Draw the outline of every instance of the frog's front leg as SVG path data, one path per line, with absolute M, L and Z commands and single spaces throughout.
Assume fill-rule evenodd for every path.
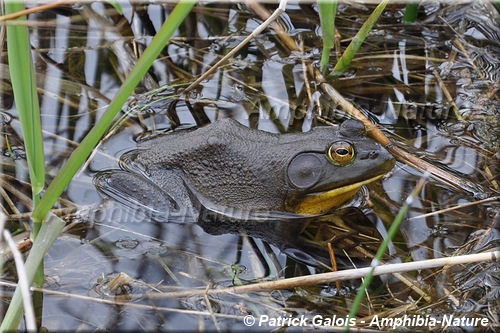
M 196 200 L 193 201 L 193 194 L 188 190 L 180 171 L 176 171 L 162 168 L 154 168 L 147 170 L 148 176 L 154 184 L 160 188 L 164 192 L 169 194 L 170 198 L 176 202 L 178 206 L 178 210 L 174 212 L 171 212 L 171 216 L 174 221 L 190 219 L 193 222 L 197 221 L 200 207 Z
M 179 184 L 182 180 L 171 172 L 158 170 L 154 170 L 149 178 L 137 173 L 117 169 L 98 172 L 94 178 L 94 183 L 99 190 L 125 206 L 136 209 L 145 210 L 154 220 L 170 220 L 173 215 L 177 221 L 177 216 L 181 216 L 185 218 L 187 214 L 193 214 L 191 206 L 186 206 L 185 197 L 180 189 Z M 175 189 L 171 194 L 168 189 Z

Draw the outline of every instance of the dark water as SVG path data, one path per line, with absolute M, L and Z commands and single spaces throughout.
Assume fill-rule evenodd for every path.
M 277 133 L 304 131 L 323 124 L 318 119 L 338 120 L 347 117 L 305 74 L 305 66 L 318 64 L 321 52 L 320 28 L 316 4 L 290 4 L 280 22 L 305 52 L 289 52 L 272 31 L 261 34 L 186 99 L 179 98 L 179 90 L 242 40 L 260 21 L 244 4 L 213 4 L 197 7 L 137 89 L 123 113 L 123 122 L 106 138 L 68 188 L 58 207 L 78 205 L 86 222 L 75 222 L 56 242 L 45 259 L 46 291 L 44 298 L 42 325 L 50 330 L 217 330 L 246 330 L 242 318 L 248 314 L 268 317 L 315 315 L 345 317 L 360 281 L 344 281 L 339 292 L 334 284 L 270 292 L 181 297 L 149 297 L 159 291 L 200 290 L 313 274 L 323 270 L 293 261 L 264 235 L 220 234 L 220 230 L 210 233 L 192 220 L 157 223 L 141 212 L 104 199 L 91 182 L 97 171 L 118 167 L 119 156 L 135 147 L 137 142 L 174 130 L 206 124 L 228 116 L 250 127 Z M 447 6 L 431 3 L 421 7 L 417 25 L 401 25 L 402 6 L 389 6 L 346 73 L 331 84 L 365 111 L 398 145 L 457 176 L 476 183 L 483 193 L 497 194 L 499 126 L 499 13 L 491 4 L 482 2 Z M 152 4 L 124 5 L 124 15 L 119 15 L 109 4 L 93 3 L 30 15 L 33 47 L 38 77 L 49 182 L 105 109 L 132 65 L 173 7 L 169 5 Z M 490 250 L 499 246 L 498 202 L 494 201 L 440 213 L 441 210 L 476 201 L 472 195 L 431 179 L 420 194 L 391 249 L 394 262 L 426 259 Z M 498 264 L 483 264 L 437 271 L 419 271 L 408 276 L 430 296 L 425 300 L 396 279 L 383 277 L 372 290 L 370 305 L 375 313 L 391 307 L 400 313 L 467 316 L 485 318 L 498 326 L 499 291 Z M 311 227 L 310 233 L 324 237 L 349 235 L 348 239 L 334 244 L 337 249 L 344 249 L 362 265 L 371 263 L 362 251 L 373 252 L 422 173 L 400 161 L 387 177 L 369 186 L 371 206 L 365 204 L 354 215 L 332 216 Z M 7 133 L 11 151 L 2 138 L 2 188 L 7 192 L 1 199 L 13 230 L 21 226 L 17 214 L 30 211 L 28 199 L 23 199 L 16 189 L 29 195 L 21 135 L 3 60 L 2 134 Z M 344 49 L 374 7 L 339 4 L 336 22 L 341 44 Z M 133 281 L 119 290 L 110 290 L 108 283 L 120 273 L 126 273 Z M 3 299 L 5 307 L 13 290 L 4 287 Z M 372 313 L 365 307 L 358 316 L 368 317 Z M 413 308 L 402 311 L 402 304 L 413 304 Z M 11 273 L 4 274 L 4 280 L 15 280 Z M 112 304 L 115 300 L 128 301 L 127 305 Z M 266 324 L 262 330 L 273 328 Z

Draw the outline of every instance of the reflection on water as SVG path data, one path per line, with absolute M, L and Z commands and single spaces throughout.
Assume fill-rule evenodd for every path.
M 272 132 L 305 131 L 321 123 L 317 119 L 342 120 L 347 117 L 337 105 L 326 98 L 307 75 L 307 66 L 318 62 L 321 46 L 319 21 L 315 4 L 289 4 L 282 23 L 305 52 L 289 53 L 273 32 L 263 33 L 185 99 L 178 96 L 180 90 L 241 41 L 260 21 L 243 4 L 211 3 L 198 8 L 151 69 L 126 107 L 127 115 L 99 147 L 88 166 L 74 179 L 57 208 L 79 205 L 91 207 L 87 223 L 76 223 L 54 244 L 45 261 L 46 289 L 69 293 L 72 297 L 45 293 L 42 324 L 50 330 L 104 329 L 181 330 L 247 329 L 241 320 L 246 314 L 277 316 L 308 313 L 343 316 L 357 283 L 344 282 L 341 296 L 331 291 L 332 285 L 282 291 L 200 297 L 149 299 L 144 296 L 159 291 L 216 288 L 316 273 L 318 268 L 293 262 L 286 254 L 306 261 L 310 259 L 290 246 L 290 230 L 280 233 L 270 226 L 266 229 L 231 224 L 201 225 L 194 219 L 168 223 L 151 221 L 148 211 L 133 209 L 102 198 L 92 183 L 95 172 L 118 167 L 118 158 L 141 141 L 181 127 L 200 126 L 222 117 L 231 117 L 248 126 Z M 377 24 L 350 67 L 348 73 L 331 83 L 386 129 L 397 144 L 463 178 L 478 184 L 487 192 L 497 192 L 499 127 L 498 122 L 499 12 L 488 2 L 449 5 L 423 2 L 418 25 L 400 25 L 401 7 L 394 5 Z M 172 7 L 166 4 L 123 4 L 123 16 L 106 3 L 70 5 L 30 15 L 31 40 L 35 56 L 49 182 L 99 117 Z M 498 247 L 498 208 L 496 202 L 465 207 L 475 199 L 432 180 L 414 203 L 400 234 L 392 246 L 393 260 L 418 260 L 486 250 Z M 303 237 L 306 250 L 328 263 L 329 253 L 306 246 L 331 241 L 335 249 L 368 263 L 384 232 L 421 175 L 411 167 L 399 163 L 389 177 L 370 186 L 370 208 L 344 212 L 349 218 L 330 217 L 308 224 Z M 379 281 L 391 291 L 371 298 L 370 308 L 397 308 L 418 299 L 422 307 L 438 313 L 471 314 L 498 321 L 498 285 L 498 263 L 443 270 L 434 276 L 422 271 L 415 273 L 420 285 L 431 292 L 432 303 L 428 303 L 400 283 L 387 279 Z M 3 59 L 0 123 L 2 127 L 0 160 L 3 210 L 10 217 L 8 229 L 22 228 L 23 213 L 32 211 L 22 137 L 12 96 L 6 63 Z M 340 45 L 345 48 L 373 7 L 341 3 L 336 21 Z M 133 281 L 117 293 L 102 288 L 120 273 L 127 274 Z M 80 299 L 74 295 L 95 297 L 105 301 L 134 300 L 125 306 Z M 4 279 L 15 280 L 14 274 L 5 273 Z M 3 288 L 4 296 L 10 296 L 11 289 Z M 458 210 L 439 212 L 460 205 Z

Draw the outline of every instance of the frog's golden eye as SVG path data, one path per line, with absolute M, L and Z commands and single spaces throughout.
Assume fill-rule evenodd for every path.
M 354 160 L 355 154 L 354 146 L 350 143 L 345 141 L 339 141 L 334 143 L 330 146 L 328 150 L 327 155 L 329 159 L 333 164 L 341 166 L 348 164 Z

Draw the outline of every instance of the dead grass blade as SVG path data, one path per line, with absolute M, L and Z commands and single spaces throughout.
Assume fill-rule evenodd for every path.
M 232 57 L 251 40 L 260 33 L 275 20 L 284 12 L 286 6 L 287 0 L 281 0 L 278 7 L 269 18 L 260 25 L 237 46 L 229 52 L 214 65 L 184 90 L 185 94 L 193 89 L 200 83 L 208 77 L 213 73 L 223 64 Z
M 203 295 L 206 293 L 210 295 L 228 293 L 243 293 L 293 288 L 334 282 L 340 280 L 348 280 L 362 278 L 373 268 L 367 267 L 365 268 L 351 269 L 340 271 L 284 279 L 282 280 L 262 282 L 248 285 L 217 289 L 203 290 L 190 290 L 174 292 L 159 293 L 149 295 L 150 298 L 175 297 L 184 297 L 196 295 Z M 442 258 L 426 260 L 408 263 L 389 264 L 378 266 L 374 271 L 374 275 L 392 274 L 397 273 L 426 269 L 480 262 L 497 261 L 500 257 L 500 250 L 489 252 Z

